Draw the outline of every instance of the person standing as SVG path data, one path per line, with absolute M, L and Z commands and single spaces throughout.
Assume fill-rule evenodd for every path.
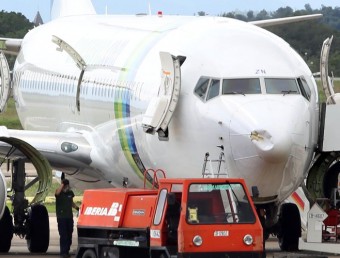
M 74 202 L 73 199 L 75 195 L 70 188 L 68 179 L 63 179 L 60 187 L 56 189 L 55 193 L 56 201 L 56 211 L 58 227 L 58 231 L 60 236 L 60 256 L 64 258 L 70 257 L 69 253 L 72 242 L 72 237 L 74 224 L 72 208 L 76 209 L 78 212 L 79 208 Z

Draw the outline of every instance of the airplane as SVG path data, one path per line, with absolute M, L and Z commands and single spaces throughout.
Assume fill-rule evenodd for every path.
M 324 152 L 319 146 L 320 110 L 317 86 L 312 73 L 303 59 L 286 41 L 262 28 L 271 26 L 320 18 L 318 14 L 251 22 L 244 22 L 224 17 L 170 16 L 159 13 L 155 15 L 97 15 L 90 0 L 73 0 L 71 6 L 64 0 L 53 0 L 52 21 L 30 30 L 23 39 L 1 38 L 0 67 L 2 80 L 0 110 L 4 110 L 8 97 L 12 91 L 18 115 L 24 130 L 15 130 L 0 126 L 0 154 L 8 162 L 7 169 L 12 171 L 12 183 L 13 219 L 6 205 L 7 189 L 1 172 L 0 197 L 0 252 L 8 252 L 14 233 L 26 238 L 30 252 L 46 252 L 49 244 L 48 213 L 42 204 L 51 183 L 53 169 L 61 172 L 73 181 L 75 187 L 82 188 L 117 187 L 142 187 L 145 174 L 149 188 L 157 181 L 145 170 L 158 168 L 166 170 L 166 177 L 186 177 L 219 176 L 243 178 L 252 191 L 255 205 L 266 212 L 265 232 L 267 236 L 272 233 L 277 235 L 282 250 L 297 250 L 300 233 L 300 216 L 295 204 L 283 203 L 307 178 L 307 188 L 315 197 L 326 196 L 335 183 L 333 164 L 337 163 L 335 152 Z M 33 183 L 39 184 L 37 195 L 31 203 L 26 202 L 24 191 L 32 185 L 25 185 L 25 165 L 29 161 L 35 166 L 38 175 Z M 17 55 L 11 78 L 4 53 Z M 333 161 L 320 173 L 320 163 L 328 160 L 331 155 Z M 213 157 L 221 157 L 216 161 L 223 169 L 217 172 Z M 323 179 L 327 180 L 324 185 L 318 186 Z

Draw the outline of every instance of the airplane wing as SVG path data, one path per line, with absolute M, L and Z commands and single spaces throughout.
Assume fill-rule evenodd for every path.
M 31 147 L 38 151 L 41 155 L 41 158 L 45 158 L 51 165 L 53 167 L 57 169 L 69 171 L 71 173 L 79 170 L 88 168 L 91 163 L 91 159 L 90 155 L 91 147 L 82 133 L 68 133 L 36 131 L 18 130 L 7 129 L 6 127 L 2 126 L 0 128 L 0 156 L 9 159 L 27 158 L 30 159 L 36 155 L 26 151 L 27 147 Z
M 322 17 L 322 14 L 314 14 L 310 15 L 307 15 L 297 16 L 282 18 L 273 19 L 254 21 L 248 23 L 250 23 L 263 28 L 266 27 L 277 25 L 287 24 L 292 23 L 303 21 L 312 20 L 317 19 Z
M 14 55 L 18 55 L 19 52 L 21 47 L 22 39 L 8 38 L 0 38 L 0 51 L 4 52 L 6 54 Z

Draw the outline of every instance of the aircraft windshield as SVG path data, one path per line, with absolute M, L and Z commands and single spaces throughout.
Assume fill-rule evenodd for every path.
M 298 86 L 296 80 L 294 79 L 273 78 L 265 78 L 266 93 L 269 94 L 299 94 Z
M 222 94 L 261 94 L 261 90 L 260 81 L 258 78 L 251 78 L 249 79 L 224 79 L 223 81 L 222 90 Z
M 246 96 L 248 94 L 280 94 L 284 95 L 291 94 L 301 94 L 308 100 L 310 99 L 311 93 L 309 86 L 303 78 L 256 78 L 236 78 L 222 79 L 205 77 L 201 77 L 197 83 L 194 92 L 203 102 L 207 101 L 221 95 L 242 95 Z
M 241 223 L 255 223 L 255 216 L 252 209 L 243 187 L 241 184 L 235 183 L 231 184 L 225 183 L 227 184 L 194 184 L 190 185 L 188 196 L 188 205 L 186 213 L 187 222 L 190 224 L 218 224 Z

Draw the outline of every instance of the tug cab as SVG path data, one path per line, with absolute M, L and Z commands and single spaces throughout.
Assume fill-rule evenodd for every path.
M 134 189 L 109 189 L 85 190 L 83 202 L 78 221 L 78 245 L 77 257 L 175 257 L 262 257 L 264 253 L 262 227 L 243 179 L 218 179 L 198 178 L 194 179 L 158 179 L 158 190 Z

